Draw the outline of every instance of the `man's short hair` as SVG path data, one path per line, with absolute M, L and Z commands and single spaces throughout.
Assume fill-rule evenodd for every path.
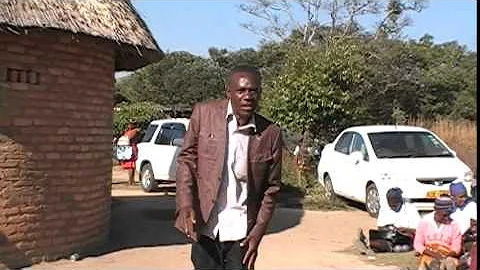
M 240 65 L 235 67 L 230 70 L 227 76 L 227 83 L 228 85 L 231 81 L 231 77 L 232 78 L 234 74 L 239 73 L 246 73 L 251 74 L 259 81 L 257 82 L 261 82 L 262 79 L 261 74 L 258 68 L 254 66 L 250 65 Z

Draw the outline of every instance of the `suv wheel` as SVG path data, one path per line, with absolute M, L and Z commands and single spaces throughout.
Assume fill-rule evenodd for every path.
M 365 205 L 366 209 L 370 216 L 377 218 L 379 213 L 380 205 L 379 194 L 375 184 L 372 183 L 367 186 L 366 191 L 366 200 Z
M 151 165 L 148 163 L 143 166 L 142 166 L 140 174 L 140 183 L 143 190 L 143 191 L 148 192 L 154 191 L 156 187 L 156 183 L 155 179 Z

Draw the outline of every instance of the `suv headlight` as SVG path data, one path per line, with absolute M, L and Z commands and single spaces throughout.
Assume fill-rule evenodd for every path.
M 468 171 L 464 173 L 464 181 L 467 182 L 472 182 L 473 180 L 473 178 L 474 176 L 472 171 Z

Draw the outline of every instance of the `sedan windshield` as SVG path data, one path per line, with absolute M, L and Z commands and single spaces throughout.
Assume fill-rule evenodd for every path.
M 369 133 L 368 135 L 377 158 L 408 158 L 431 157 L 453 157 L 453 155 L 434 135 L 428 132 L 417 132 L 407 131 L 401 132 L 396 131 L 394 132 L 389 132 Z

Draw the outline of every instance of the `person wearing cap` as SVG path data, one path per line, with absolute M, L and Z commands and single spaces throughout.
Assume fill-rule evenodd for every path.
M 414 240 L 414 249 L 420 255 L 418 266 L 419 270 L 432 269 L 436 264 L 436 268 L 450 270 L 455 270 L 458 264 L 458 258 L 460 255 L 462 243 L 462 236 L 459 225 L 450 218 L 453 206 L 453 202 L 449 196 L 439 196 L 434 203 L 434 211 L 424 216 L 419 223 L 416 232 Z
M 452 183 L 449 188 L 450 195 L 454 203 L 453 211 L 450 217 L 459 224 L 462 235 L 464 235 L 470 227 L 470 221 L 472 216 L 476 216 L 477 212 L 477 206 L 475 202 L 467 194 L 467 190 L 463 183 Z

